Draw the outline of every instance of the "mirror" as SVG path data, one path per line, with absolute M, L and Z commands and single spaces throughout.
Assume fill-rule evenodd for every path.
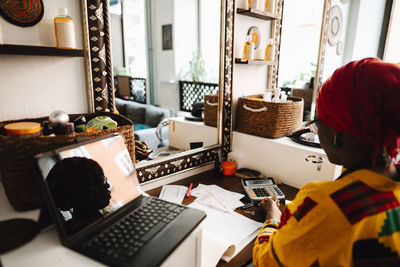
M 323 21 L 324 2 L 319 0 L 302 0 L 298 1 L 284 1 L 281 37 L 280 58 L 279 63 L 278 86 L 291 93 L 292 96 L 302 97 L 304 100 L 304 106 L 303 121 L 310 120 L 314 81 L 316 75 L 319 51 L 322 19 Z
M 218 96 L 222 101 L 218 101 L 216 120 L 217 140 L 214 145 L 185 151 L 181 153 L 142 163 L 137 164 L 138 178 L 142 183 L 184 170 L 200 166 L 212 162 L 215 158 L 218 150 L 222 150 L 223 159 L 231 149 L 231 112 L 232 64 L 233 60 L 232 53 L 234 0 L 222 0 L 218 9 L 220 16 L 220 42 L 218 70 L 218 83 L 219 87 Z M 88 68 L 88 76 L 90 83 L 88 95 L 92 95 L 93 111 L 114 111 L 113 75 L 111 60 L 112 56 L 111 52 L 110 17 L 108 1 L 104 0 L 92 0 L 87 2 L 82 0 L 82 4 L 85 16 L 84 20 L 87 24 L 85 38 L 88 44 L 89 57 Z M 175 22 L 165 21 L 160 23 L 156 33 L 160 40 L 164 28 L 165 49 L 169 49 L 170 46 L 179 48 L 180 44 L 175 41 L 177 36 L 173 36 L 171 45 L 168 27 L 159 27 L 171 24 L 173 30 Z M 164 73 L 159 73 L 163 80 L 168 86 L 171 81 L 169 77 L 163 78 Z M 157 104 L 156 94 L 154 94 L 154 103 Z M 184 5 L 187 1 L 176 1 Z M 154 46 L 149 50 L 155 54 Z M 166 1 L 160 1 L 164 5 L 168 6 Z M 207 9 L 203 14 L 210 13 Z M 169 54 L 173 51 L 163 51 Z M 149 100 L 151 104 L 151 91 Z M 146 1 L 147 4 L 153 1 Z M 208 54 L 213 55 L 214 51 Z M 154 63 L 149 61 L 149 65 Z
M 110 29 L 112 48 L 112 57 L 116 95 L 115 101 L 117 110 L 123 115 L 134 121 L 135 138 L 140 144 L 136 150 L 136 161 L 142 166 L 152 160 L 162 158 L 195 148 L 218 144 L 217 118 L 220 45 L 220 1 L 208 0 L 128 0 L 116 0 L 110 2 Z

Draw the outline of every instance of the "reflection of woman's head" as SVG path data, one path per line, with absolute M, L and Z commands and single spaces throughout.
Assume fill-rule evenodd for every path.
M 369 58 L 358 61 L 351 62 L 336 70 L 332 76 L 325 82 L 319 92 L 317 100 L 317 109 L 319 117 L 323 122 L 337 132 L 352 135 L 360 144 L 370 148 L 372 158 L 371 159 L 373 163 L 378 155 L 384 151 L 392 158 L 396 158 L 399 153 L 400 147 L 400 140 L 399 136 L 400 130 L 400 65 L 396 64 L 387 63 L 375 58 Z
M 96 161 L 82 157 L 73 157 L 61 160 L 55 164 L 49 173 L 46 179 L 52 193 L 56 205 L 60 210 L 67 211 L 72 211 L 75 213 L 82 211 L 95 211 L 106 207 L 109 203 L 110 198 L 109 185 L 101 167 Z

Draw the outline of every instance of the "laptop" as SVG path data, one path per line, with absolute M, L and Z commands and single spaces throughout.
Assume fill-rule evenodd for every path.
M 60 239 L 63 245 L 84 255 L 111 266 L 159 266 L 197 226 L 206 216 L 205 212 L 148 196 L 144 196 L 128 151 L 121 135 L 115 134 L 93 140 L 80 143 L 37 155 L 35 159 L 41 175 L 40 183 L 48 210 L 55 224 Z

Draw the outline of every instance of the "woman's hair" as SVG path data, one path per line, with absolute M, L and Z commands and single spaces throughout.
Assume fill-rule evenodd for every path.
M 366 58 L 366 59 L 351 62 L 336 70 L 332 76 L 324 83 L 319 92 L 317 99 L 317 109 L 319 118 L 324 122 L 337 131 L 353 135 L 359 142 L 369 147 L 373 147 L 375 152 L 373 162 L 383 151 L 387 151 L 388 156 L 397 160 L 400 149 L 400 65 L 384 62 L 377 58 Z
M 107 196 L 104 194 L 106 181 L 102 167 L 94 160 L 82 157 L 73 157 L 71 158 L 66 158 L 56 163 L 50 171 L 46 179 L 56 205 L 60 210 L 67 211 L 75 208 L 86 209 L 100 209 L 108 206 L 109 194 Z

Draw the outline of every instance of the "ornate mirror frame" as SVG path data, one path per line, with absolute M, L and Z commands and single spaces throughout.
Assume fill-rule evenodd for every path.
M 314 120 L 316 113 L 316 100 L 318 91 L 322 85 L 323 70 L 324 66 L 325 58 L 326 45 L 328 40 L 328 36 L 329 20 L 331 5 L 332 0 L 324 0 L 324 4 L 322 18 L 319 46 L 318 57 L 316 69 L 316 76 L 314 80 L 314 86 L 311 105 L 310 120 Z
M 218 130 L 218 144 L 210 147 L 191 150 L 181 153 L 176 156 L 171 156 L 161 160 L 152 160 L 149 165 L 141 167 L 139 163 L 137 169 L 139 181 L 143 183 L 182 171 L 201 166 L 214 161 L 219 150 L 222 150 L 222 158 L 226 158 L 227 154 L 231 150 L 232 106 L 232 89 L 234 14 L 234 0 L 221 0 L 221 33 L 220 50 L 219 107 L 217 128 Z M 107 111 L 114 112 L 114 102 L 113 81 L 109 24 L 109 0 L 81 0 L 82 8 L 82 18 L 86 56 L 87 80 L 87 93 L 89 100 L 89 112 Z

